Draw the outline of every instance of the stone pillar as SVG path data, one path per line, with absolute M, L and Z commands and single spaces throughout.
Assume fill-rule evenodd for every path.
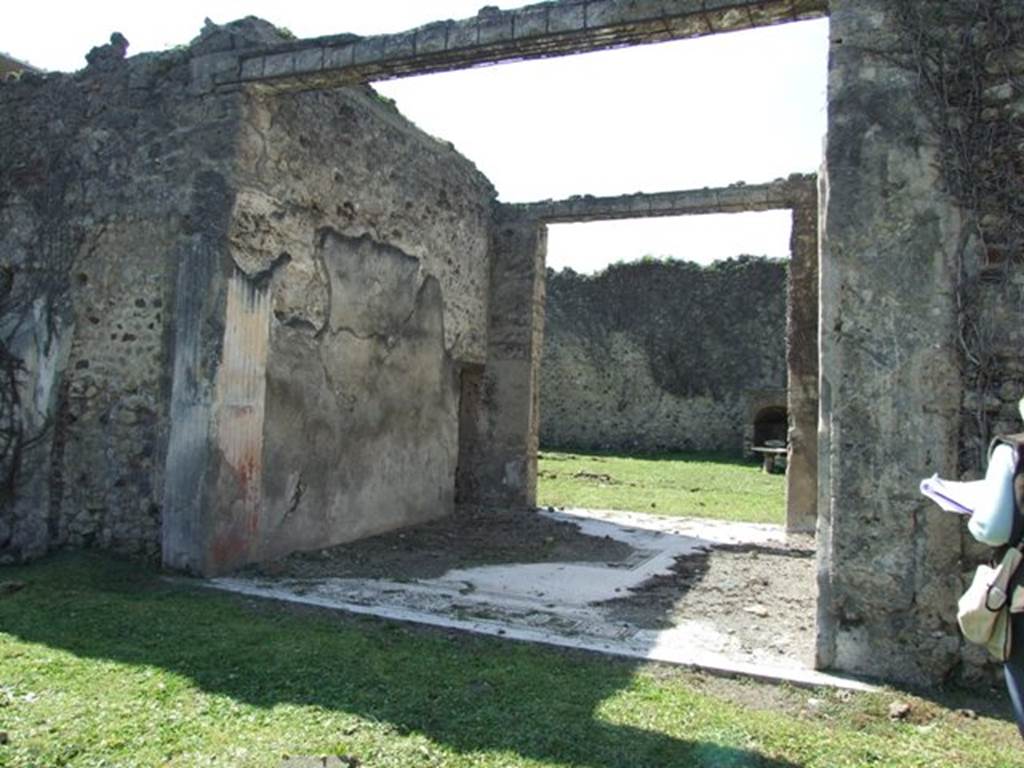
M 518 215 L 509 207 L 499 206 L 492 238 L 488 354 L 483 375 L 463 376 L 461 417 L 458 502 L 465 504 L 482 504 L 529 508 L 536 506 L 537 459 L 539 428 L 539 370 L 542 347 L 546 245 L 546 227 L 533 217 Z
M 959 213 L 942 192 L 936 168 L 934 138 L 914 98 L 914 70 L 898 66 L 898 57 L 870 53 L 898 49 L 892 0 L 833 0 L 831 7 L 831 45 L 821 281 L 821 414 L 823 454 L 820 498 L 818 666 L 923 685 L 943 678 L 959 661 L 959 640 L 953 620 L 958 587 L 960 547 L 959 520 L 926 501 L 918 492 L 919 479 L 934 472 L 955 477 L 961 383 L 956 345 L 955 250 L 959 234 Z
M 787 532 L 814 533 L 817 517 L 817 489 L 818 355 L 818 219 L 816 183 L 813 179 L 804 184 L 792 214 L 791 254 L 787 288 L 787 329 L 788 415 L 789 420 L 786 486 Z
M 217 364 L 217 334 L 210 328 L 223 327 L 223 295 L 210 284 L 219 283 L 220 251 L 206 243 L 197 243 L 182 255 L 177 280 L 175 314 L 175 337 L 172 362 L 171 424 L 166 460 L 162 523 L 162 558 L 164 566 L 196 573 L 206 573 L 209 567 L 205 543 L 209 537 L 210 522 L 205 512 L 210 506 L 209 476 L 212 472 L 213 458 L 211 426 L 215 409 L 213 379 Z
M 164 566 L 206 575 L 216 571 L 217 561 L 210 545 L 218 515 L 216 492 L 219 475 L 224 464 L 217 451 L 215 423 L 221 404 L 218 398 L 217 379 L 227 328 L 227 278 L 228 249 L 224 238 L 234 197 L 225 177 L 211 171 L 200 173 L 194 181 L 192 208 L 197 230 L 177 255 L 178 270 L 173 310 L 174 324 L 171 364 L 170 430 L 165 463 L 161 538 L 162 558 Z

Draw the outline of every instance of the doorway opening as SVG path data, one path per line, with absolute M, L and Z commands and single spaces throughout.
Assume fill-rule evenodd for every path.
M 767 211 L 548 225 L 544 339 L 540 365 L 540 448 L 537 501 L 542 505 L 574 505 L 573 489 L 582 503 L 617 509 L 778 524 L 785 524 L 784 482 L 780 478 L 738 495 L 728 492 L 745 484 L 735 476 L 753 456 L 746 448 L 750 392 L 779 392 L 785 406 L 787 374 L 786 333 L 787 274 L 792 225 L 789 210 Z M 627 461 L 621 471 L 631 475 L 628 463 L 657 459 L 660 472 L 645 473 L 650 482 L 669 468 L 699 467 L 698 475 L 721 474 L 714 500 L 706 495 L 706 481 L 663 478 L 678 489 L 646 488 L 644 476 L 634 477 L 627 485 L 592 467 L 576 467 L 568 477 L 551 464 L 556 454 L 589 454 L 588 462 Z

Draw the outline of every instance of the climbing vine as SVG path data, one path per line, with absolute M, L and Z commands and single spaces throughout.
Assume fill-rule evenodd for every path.
M 56 320 L 68 293 L 72 262 L 82 236 L 70 227 L 66 207 L 67 182 L 77 167 L 67 146 L 49 144 L 39 138 L 43 134 L 33 122 L 54 114 L 62 114 L 70 124 L 79 101 L 66 83 L 61 87 L 45 88 L 35 110 L 9 110 L 18 118 L 0 127 L 0 212 L 22 210 L 21 225 L 8 225 L 0 252 L 0 513 L 13 498 L 25 455 L 33 444 L 45 438 L 50 426 L 48 421 L 28 427 L 21 399 L 27 373 L 24 360 L 20 357 L 17 339 L 30 326 L 38 326 L 34 333 L 42 334 L 45 353 L 56 340 Z M 22 89 L 39 87 L 39 83 L 25 76 L 20 83 L 0 84 L 0 88 Z M 19 94 L 7 92 L 2 96 L 16 100 Z
M 944 187 L 964 212 L 965 222 L 957 250 L 956 298 L 959 342 L 969 414 L 962 428 L 962 468 L 981 468 L 992 427 L 993 400 L 1004 376 L 1002 358 L 1005 353 L 993 321 L 985 311 L 986 293 L 1001 291 L 1006 301 L 1021 305 L 1009 276 L 1012 265 L 1021 260 L 1024 235 L 1024 123 L 1019 112 L 1024 103 L 1024 6 L 1017 0 L 903 0 L 895 5 L 902 41 L 902 65 L 915 70 L 918 100 L 938 142 L 938 165 Z
M 9 499 L 13 497 L 15 476 L 19 465 L 20 449 L 23 443 L 21 421 L 19 415 L 19 392 L 18 381 L 23 372 L 23 361 L 9 350 L 4 338 L 0 338 L 0 499 Z M 0 318 L 4 315 L 3 309 L 11 292 L 13 285 L 13 271 L 5 265 L 0 265 Z

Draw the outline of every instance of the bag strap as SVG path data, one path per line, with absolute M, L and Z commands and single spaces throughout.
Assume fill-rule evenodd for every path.
M 1019 433 L 995 435 L 990 442 L 989 451 L 989 458 L 994 449 L 1001 444 L 1005 444 L 1017 448 L 1024 446 L 1024 432 Z
M 1007 549 L 1000 562 L 986 591 L 985 606 L 988 610 L 994 612 L 1002 610 L 1008 603 L 1012 590 L 1010 585 L 1021 564 L 1024 554 L 1023 548 L 1019 545 Z
M 1024 461 L 1021 454 L 1024 449 L 1018 448 L 1018 463 L 1013 478 L 1014 513 L 1009 542 L 1016 546 L 1020 545 L 1024 539 Z

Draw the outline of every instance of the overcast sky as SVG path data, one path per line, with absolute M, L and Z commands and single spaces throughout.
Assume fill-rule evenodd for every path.
M 825 128 L 827 21 L 822 20 L 682 41 L 538 61 L 516 63 L 375 84 L 419 127 L 451 142 L 491 179 L 503 201 L 528 201 L 582 194 L 607 195 L 725 186 L 735 182 L 760 183 L 797 172 L 814 172 L 819 165 Z M 214 0 L 164 2 L 16 2 L 5 5 L 0 33 L 0 50 L 46 69 L 69 71 L 84 67 L 84 54 L 118 30 L 130 41 L 129 55 L 186 43 L 198 33 L 206 16 L 219 24 L 246 15 L 259 15 L 303 37 L 350 32 L 364 35 L 405 30 L 433 20 L 473 16 L 484 3 L 510 9 L 526 3 L 473 0 L 300 0 Z M 553 226 L 549 233 L 549 265 L 591 271 L 611 262 L 664 254 L 704 262 L 746 253 L 787 256 L 790 218 L 787 211 Z

